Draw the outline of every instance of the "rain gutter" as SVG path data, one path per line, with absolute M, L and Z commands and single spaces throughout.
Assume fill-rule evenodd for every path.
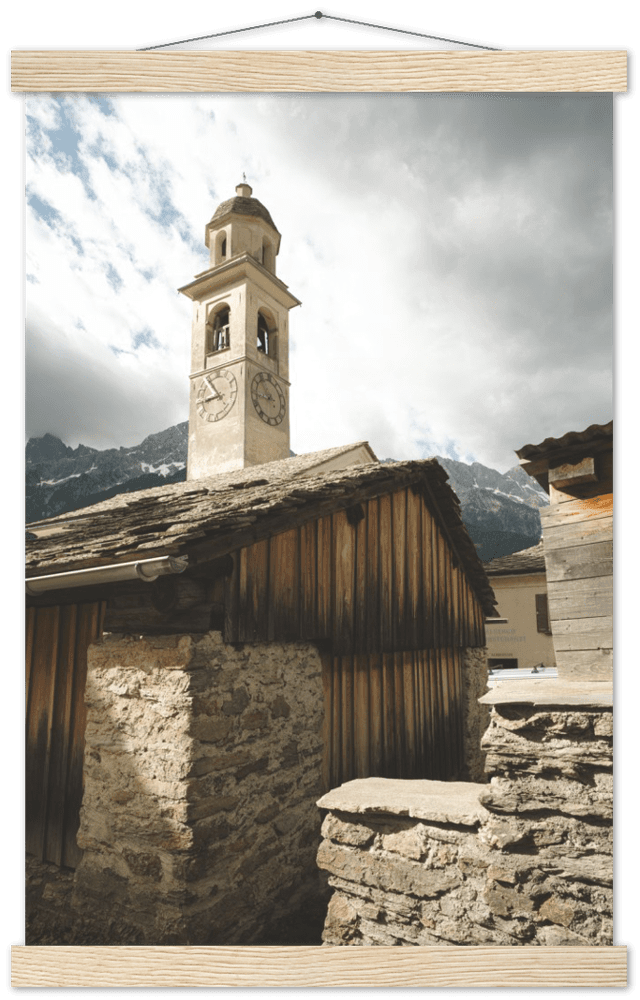
M 104 584 L 136 579 L 151 582 L 160 576 L 183 573 L 188 567 L 188 556 L 166 556 L 142 560 L 97 567 L 30 578 L 25 581 L 26 595 L 33 596 L 47 591 Z

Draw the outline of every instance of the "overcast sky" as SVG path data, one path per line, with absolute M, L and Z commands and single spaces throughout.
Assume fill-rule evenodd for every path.
M 176 290 L 209 265 L 203 230 L 218 204 L 231 196 L 244 173 L 283 236 L 276 272 L 303 304 L 291 314 L 291 446 L 296 453 L 367 439 L 379 457 L 410 458 L 441 454 L 506 470 L 517 462 L 513 449 L 611 418 L 612 305 L 612 96 L 595 94 L 470 96 L 324 95 L 304 96 L 27 97 L 27 339 L 26 343 L 27 437 L 52 432 L 71 445 L 128 446 L 187 417 L 191 303 Z

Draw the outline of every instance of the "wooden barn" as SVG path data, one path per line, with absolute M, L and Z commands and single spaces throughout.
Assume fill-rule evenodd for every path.
M 559 677 L 572 680 L 610 680 L 612 676 L 613 627 L 612 622 L 613 551 L 612 532 L 613 497 L 613 422 L 603 425 L 592 425 L 582 432 L 569 432 L 558 438 L 548 438 L 538 445 L 526 445 L 516 452 L 524 470 L 538 481 L 549 494 L 550 506 L 541 510 L 550 620 Z
M 319 833 L 318 794 L 351 778 L 373 776 L 482 780 L 479 747 L 487 710 L 477 704 L 486 682 L 484 617 L 494 613 L 495 598 L 442 468 L 435 460 L 363 465 L 323 474 L 302 468 L 302 459 L 293 458 L 192 482 L 179 483 L 114 498 L 28 527 L 27 632 L 27 850 L 34 858 L 75 869 L 74 900 L 85 915 L 109 910 L 130 920 L 115 943 L 212 943 L 266 941 L 256 921 L 274 915 L 274 894 L 290 909 L 292 895 L 317 874 L 314 860 Z M 213 880 L 226 886 L 209 906 L 205 935 L 200 902 L 176 904 L 176 884 L 190 901 L 195 889 L 183 873 L 197 863 L 207 894 Z M 137 898 L 154 899 L 143 920 Z
M 458 502 L 436 460 L 365 466 L 302 479 L 294 458 L 193 483 L 185 482 L 117 498 L 28 527 L 27 636 L 27 829 L 29 851 L 67 866 L 76 862 L 75 832 L 82 791 L 86 649 L 103 631 L 152 635 L 220 630 L 226 643 L 311 641 L 323 652 L 325 709 L 324 776 L 326 786 L 368 775 L 451 779 L 464 773 L 463 651 L 485 646 L 484 617 L 493 613 L 494 596 L 460 516 Z

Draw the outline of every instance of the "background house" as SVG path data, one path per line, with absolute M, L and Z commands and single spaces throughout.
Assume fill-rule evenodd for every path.
M 500 618 L 508 621 L 491 623 L 487 631 L 487 645 L 488 665 L 490 669 L 512 668 L 527 669 L 536 666 L 555 666 L 555 656 L 549 618 L 544 554 L 542 541 L 535 546 L 492 560 L 484 565 L 497 599 L 497 610 Z

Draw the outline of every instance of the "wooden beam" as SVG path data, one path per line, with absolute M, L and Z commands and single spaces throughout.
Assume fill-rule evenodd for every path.
M 143 634 L 170 634 L 209 631 L 214 598 L 209 586 L 186 578 L 164 577 L 150 584 L 135 581 L 126 589 L 120 588 L 109 600 L 105 614 L 104 631 Z
M 595 469 L 595 461 L 593 457 L 586 457 L 575 463 L 570 463 L 566 462 L 549 468 L 548 479 L 549 484 L 556 489 L 560 489 L 564 486 L 574 486 L 589 482 L 596 482 L 598 478 Z

